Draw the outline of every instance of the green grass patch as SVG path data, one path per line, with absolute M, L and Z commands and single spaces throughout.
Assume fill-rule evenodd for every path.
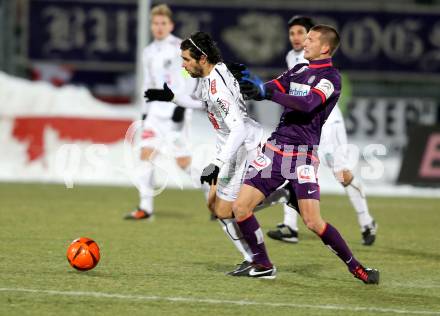
M 355 214 L 346 197 L 323 195 L 321 209 L 324 218 L 338 228 L 360 262 L 381 270 L 381 284 L 377 286 L 366 286 L 351 276 L 342 262 L 323 245 L 319 239 L 300 224 L 300 244 L 294 245 L 266 239 L 268 251 L 279 272 L 276 280 L 260 280 L 227 277 L 223 274 L 242 260 L 216 222 L 209 221 L 209 216 L 201 191 L 166 190 L 155 199 L 156 215 L 152 221 L 124 221 L 121 217 L 137 203 L 137 192 L 134 188 L 115 187 L 75 186 L 72 190 L 59 185 L 2 183 L 0 189 L 0 315 L 207 315 L 251 315 L 275 313 L 282 315 L 395 315 L 402 313 L 420 312 L 429 315 L 440 314 L 440 238 L 437 230 L 440 220 L 440 200 L 407 198 L 369 198 L 370 210 L 379 225 L 377 243 L 371 247 L 362 246 L 360 233 Z M 94 270 L 79 273 L 70 267 L 65 256 L 67 247 L 72 240 L 80 236 L 94 239 L 101 247 L 101 261 Z M 256 213 L 262 227 L 266 231 L 282 220 L 282 210 L 279 206 Z

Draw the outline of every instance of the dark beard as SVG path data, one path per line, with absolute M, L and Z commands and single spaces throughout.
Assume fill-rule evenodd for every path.
M 192 78 L 199 78 L 202 76 L 194 73 L 193 73 L 189 73 Z
M 194 71 L 190 73 L 191 77 L 196 78 L 201 78 L 203 74 L 203 70 L 201 66 L 198 65 L 198 67 L 194 67 L 196 68 L 192 70 Z

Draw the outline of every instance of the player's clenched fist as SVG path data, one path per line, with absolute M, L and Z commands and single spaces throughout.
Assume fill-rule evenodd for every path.
M 216 165 L 212 163 L 205 167 L 200 178 L 201 184 L 202 184 L 205 182 L 211 185 L 216 185 L 217 183 L 217 179 L 219 174 L 220 168 Z
M 174 94 L 170 88 L 168 87 L 166 83 L 164 83 L 163 88 L 164 89 L 148 89 L 144 94 L 144 98 L 146 98 L 148 102 L 149 101 L 160 101 L 169 102 L 173 100 L 174 98 Z

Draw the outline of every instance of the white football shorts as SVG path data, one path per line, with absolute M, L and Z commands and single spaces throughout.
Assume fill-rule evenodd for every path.
M 176 123 L 169 119 L 152 115 L 148 115 L 146 119 L 143 121 L 141 134 L 140 147 L 148 147 L 154 149 L 162 154 L 171 156 L 177 158 L 191 156 L 189 137 L 189 121 L 186 117 L 182 123 Z
M 324 162 L 335 173 L 344 170 L 350 170 L 348 154 L 349 154 L 347 144 L 347 136 L 343 116 L 338 106 L 336 105 L 329 116 L 322 128 L 319 148 L 318 153 L 319 151 L 320 160 Z
M 250 162 L 251 162 L 257 157 L 259 152 L 261 151 L 260 147 L 256 147 L 255 149 L 248 151 L 246 150 L 245 146 L 241 146 L 237 153 L 231 161 L 232 162 L 227 163 L 221 168 L 217 183 L 217 189 L 216 196 L 226 201 L 233 201 L 237 199 L 238 195 L 246 174 Z

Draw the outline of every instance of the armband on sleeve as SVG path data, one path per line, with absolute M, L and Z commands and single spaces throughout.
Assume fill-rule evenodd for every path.
M 322 103 L 324 103 L 333 93 L 335 89 L 333 84 L 332 82 L 324 78 L 320 80 L 316 86 L 312 88 L 312 91 L 316 93 L 321 97 Z

